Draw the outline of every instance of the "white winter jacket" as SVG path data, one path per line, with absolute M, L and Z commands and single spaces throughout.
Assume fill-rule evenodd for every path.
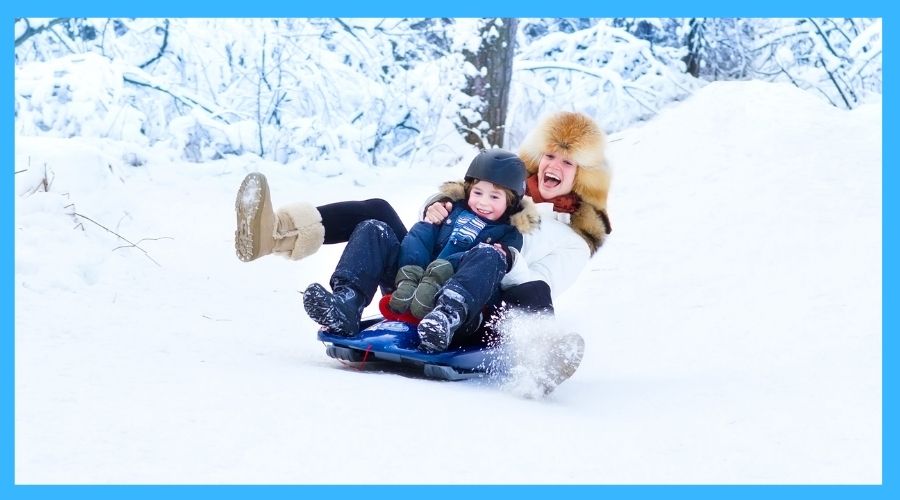
M 505 276 L 501 282 L 501 288 L 506 289 L 529 281 L 542 280 L 550 286 L 552 298 L 555 303 L 558 297 L 573 284 L 590 259 L 590 250 L 585 240 L 569 226 L 569 214 L 553 212 L 553 203 L 537 203 L 536 207 L 541 218 L 541 222 L 539 227 L 524 235 L 523 247 L 521 252 L 511 249 L 515 254 L 513 267 Z

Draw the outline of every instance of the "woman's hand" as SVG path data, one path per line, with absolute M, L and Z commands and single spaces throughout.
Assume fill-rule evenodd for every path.
M 435 202 L 426 209 L 425 218 L 424 220 L 432 224 L 441 224 L 448 216 L 453 205 L 449 202 Z

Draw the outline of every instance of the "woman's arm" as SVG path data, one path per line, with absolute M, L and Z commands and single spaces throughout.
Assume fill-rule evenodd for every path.
M 452 208 L 453 203 L 465 199 L 464 185 L 462 181 L 449 181 L 443 183 L 440 187 L 438 192 L 427 199 L 422 209 L 423 219 L 435 224 L 440 224 L 445 220 Z
M 442 224 L 452 210 L 452 202 L 444 200 L 446 201 L 438 201 L 431 204 L 426 208 L 424 215 L 424 221 L 436 225 Z

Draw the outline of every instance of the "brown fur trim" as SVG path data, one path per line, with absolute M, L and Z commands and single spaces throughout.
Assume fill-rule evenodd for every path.
M 464 181 L 449 181 L 445 182 L 440 186 L 439 191 L 440 194 L 449 198 L 454 201 L 458 201 L 465 198 L 465 194 Z
M 607 199 L 611 180 L 608 171 L 603 170 L 579 168 L 576 172 L 575 180 L 573 186 L 573 192 L 577 194 L 583 202 L 588 204 L 598 210 L 605 210 L 607 206 Z
M 537 208 L 530 197 L 524 196 L 521 202 L 522 209 L 518 212 L 510 216 L 510 224 L 512 225 L 523 234 L 529 233 L 535 229 L 540 225 L 540 217 L 537 211 Z M 464 186 L 464 181 L 447 181 L 442 184 L 439 189 L 439 194 L 454 201 L 458 201 L 464 199 L 465 195 Z
M 586 204 L 582 204 L 580 208 L 571 215 L 571 227 L 585 240 L 589 247 L 592 256 L 603 244 L 607 235 L 611 232 L 611 227 L 607 216 L 605 210 L 596 210 L 590 205 Z

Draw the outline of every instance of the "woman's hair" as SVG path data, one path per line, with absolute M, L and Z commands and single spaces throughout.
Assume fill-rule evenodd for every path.
M 507 209 L 517 206 L 520 198 L 512 190 L 489 181 L 485 182 L 489 182 L 497 188 L 501 189 L 504 193 L 506 197 L 506 203 Z M 482 179 L 468 178 L 464 183 L 465 200 L 468 201 L 470 193 L 472 187 Z

